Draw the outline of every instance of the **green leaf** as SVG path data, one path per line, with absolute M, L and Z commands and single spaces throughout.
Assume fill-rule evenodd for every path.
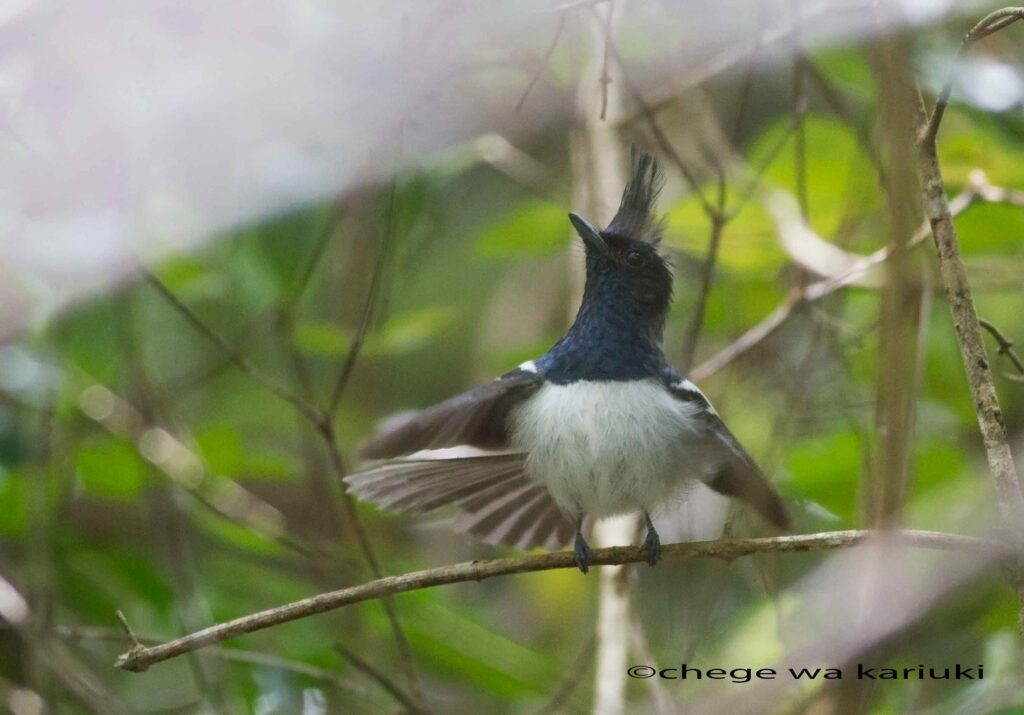
M 278 555 L 286 552 L 285 546 L 270 538 L 204 509 L 196 509 L 192 516 L 193 521 L 218 542 L 235 546 L 250 552 L 267 555 Z
M 226 425 L 213 425 L 205 428 L 196 434 L 195 438 L 198 450 L 207 464 L 211 472 L 232 476 L 238 474 L 244 458 L 244 453 L 241 437 L 235 429 Z
M 23 533 L 27 524 L 27 511 L 24 487 L 24 474 L 18 470 L 5 468 L 0 465 L 0 535 L 7 536 L 15 536 Z
M 790 473 L 789 487 L 792 492 L 816 502 L 834 514 L 851 523 L 855 512 L 857 483 L 861 468 L 863 451 L 861 435 L 852 431 L 841 431 L 835 433 L 804 438 L 795 443 L 789 453 L 787 462 Z
M 398 355 L 410 353 L 424 346 L 431 340 L 447 330 L 455 321 L 455 312 L 452 308 L 438 307 L 428 307 L 397 314 L 391 317 L 379 331 L 368 340 L 364 353 L 369 356 Z
M 117 499 L 133 499 L 138 496 L 145 484 L 146 475 L 145 467 L 132 447 L 123 441 L 107 437 L 88 440 L 82 443 L 75 452 L 75 466 L 85 490 L 98 496 Z
M 477 255 L 489 258 L 520 257 L 524 255 L 547 255 L 567 248 L 568 224 L 564 207 L 554 203 L 536 200 L 527 203 L 482 234 L 476 244 Z
M 191 300 L 212 299 L 222 296 L 225 284 L 223 275 L 210 269 L 201 259 L 195 256 L 184 254 L 170 259 L 161 263 L 155 272 L 159 280 L 173 293 Z
M 294 343 L 300 350 L 316 357 L 335 358 L 344 356 L 349 349 L 350 341 L 347 335 L 339 328 L 333 324 L 322 322 L 303 322 L 295 325 L 293 335 Z
M 843 247 L 852 250 L 871 250 L 879 245 L 877 231 L 863 220 L 860 232 L 851 231 L 847 224 L 849 216 L 867 216 L 880 206 L 877 172 L 862 151 L 852 130 L 834 118 L 811 113 L 803 121 L 806 143 L 807 201 L 811 226 L 827 241 L 842 230 L 848 243 Z M 789 137 L 788 143 L 767 167 L 763 177 L 767 185 L 775 185 L 792 193 L 796 192 L 796 172 L 791 148 L 793 137 Z M 788 124 L 789 118 L 778 122 L 754 142 L 750 150 L 750 164 L 755 167 L 775 146 L 777 140 Z M 767 224 L 774 232 L 774 227 L 769 219 Z M 850 242 L 851 237 L 862 240 Z

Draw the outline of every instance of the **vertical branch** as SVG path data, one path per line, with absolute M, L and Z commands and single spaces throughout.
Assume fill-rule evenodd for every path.
M 693 366 L 697 343 L 703 327 L 713 277 L 724 227 L 728 219 L 723 213 L 726 193 L 723 189 L 719 191 L 719 211 L 709 216 L 710 231 L 707 254 L 701 269 L 701 274 L 691 320 L 685 333 L 679 367 L 683 374 L 687 374 Z
M 576 132 L 572 144 L 574 204 L 600 222 L 613 215 L 625 180 L 624 172 L 625 158 L 621 141 L 615 128 L 622 113 L 622 87 L 627 84 L 611 35 L 614 30 L 614 5 L 610 3 L 602 7 L 591 7 L 588 16 L 590 69 L 582 78 L 577 101 L 583 124 Z M 596 630 L 594 713 L 600 715 L 619 715 L 626 710 L 627 679 L 626 675 L 631 617 L 632 582 L 624 566 L 599 571 L 599 603 Z M 600 545 L 628 542 L 633 539 L 638 527 L 638 520 L 633 516 L 620 519 L 598 521 L 594 528 L 594 540 Z M 610 120 L 606 122 L 595 114 L 596 92 L 601 94 L 601 103 Z M 582 292 L 582 266 L 574 266 L 577 298 Z M 614 82 L 610 75 L 612 69 L 606 60 L 610 54 L 617 59 Z
M 913 88 L 907 70 L 911 65 L 906 43 L 897 36 L 880 40 L 875 53 L 876 74 L 878 81 L 885 153 L 888 162 L 884 185 L 887 201 L 889 224 L 889 260 L 884 264 L 886 280 L 882 296 L 878 351 L 878 373 L 876 412 L 876 437 L 879 445 L 874 451 L 874 464 L 869 468 L 866 501 L 868 522 L 875 526 L 891 526 L 898 523 L 906 499 L 914 434 L 920 346 L 918 338 L 922 294 L 920 261 L 910 245 L 919 220 L 914 211 L 916 187 L 912 149 L 905 137 L 913 136 L 913 119 L 907 99 Z
M 970 285 L 960 253 L 959 243 L 938 158 L 936 137 L 952 89 L 952 74 L 940 94 L 930 118 L 921 104 L 918 110 L 918 169 L 921 176 L 923 207 L 931 228 L 939 259 L 941 277 L 952 315 L 956 335 L 974 404 L 997 497 L 997 504 L 1003 523 L 1017 544 L 1024 541 L 1020 526 L 1024 523 L 1024 494 L 1008 442 L 1006 428 L 996 392 Z M 958 56 L 972 43 L 1024 17 L 1024 8 L 1007 8 L 987 15 L 965 35 Z M 1007 574 L 1019 597 L 1024 601 L 1024 570 L 1018 562 Z M 1021 608 L 1019 626 L 1024 634 L 1024 608 Z

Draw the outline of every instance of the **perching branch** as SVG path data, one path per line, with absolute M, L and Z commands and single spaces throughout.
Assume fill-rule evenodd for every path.
M 116 667 L 135 672 L 142 672 L 155 664 L 224 640 L 354 604 L 411 591 L 514 574 L 577 568 L 571 550 L 551 553 L 462 563 L 382 578 L 360 585 L 321 594 L 222 623 L 156 646 L 134 644 L 116 660 Z M 877 532 L 862 530 L 851 530 L 762 538 L 678 543 L 662 546 L 662 559 L 707 557 L 729 560 L 756 553 L 816 552 L 859 545 L 869 540 Z M 1011 553 L 1010 548 L 1001 542 L 985 538 L 929 531 L 908 531 L 895 532 L 894 537 L 907 546 L 929 549 L 1005 556 Z M 618 546 L 593 550 L 592 565 L 618 565 L 645 561 L 647 557 L 642 547 Z

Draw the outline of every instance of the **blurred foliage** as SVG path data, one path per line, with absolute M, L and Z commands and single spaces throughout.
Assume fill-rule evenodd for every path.
M 343 516 L 324 444 L 296 411 L 237 368 L 144 280 L 78 306 L 0 354 L 0 573 L 22 590 L 42 628 L 62 639 L 109 693 L 145 712 L 319 712 L 396 712 L 395 700 L 334 647 L 340 642 L 405 687 L 399 652 L 380 604 L 370 603 L 253 634 L 138 675 L 110 668 L 126 645 L 114 615 L 120 608 L 142 638 L 161 640 L 223 620 L 371 578 Z M 334 423 L 345 459 L 388 413 L 430 404 L 543 350 L 562 333 L 574 305 L 565 279 L 573 259 L 564 197 L 524 187 L 488 165 L 453 161 L 396 178 L 393 215 L 387 185 L 249 227 L 155 268 L 157 278 L 256 365 L 317 405 L 326 405 L 342 362 L 353 346 L 377 254 L 388 231 L 395 243 L 378 309 Z M 864 526 L 862 484 L 874 433 L 879 301 L 877 293 L 852 288 L 796 312 L 780 331 L 702 385 L 739 436 L 772 474 L 806 531 Z M 589 648 L 596 614 L 595 579 L 560 571 L 409 593 L 395 600 L 429 701 L 436 711 L 526 713 L 542 707 Z M 768 565 L 665 562 L 653 573 L 640 568 L 637 607 L 655 657 L 660 663 L 767 665 L 780 654 L 776 618 L 793 605 L 779 594 L 826 557 L 794 553 Z M 867 712 L 1008 713 L 1024 701 L 1015 598 L 993 573 L 923 615 L 904 641 L 876 654 L 879 664 L 986 663 L 987 678 L 974 683 L 897 681 L 867 693 Z M 925 318 L 920 394 L 906 522 L 910 527 L 978 534 L 995 520 L 984 455 L 947 308 L 938 294 Z M 873 160 L 849 123 L 813 91 L 804 125 L 809 222 L 821 236 L 848 251 L 866 254 L 886 244 L 887 215 Z M 698 351 L 698 362 L 730 344 L 807 280 L 780 246 L 772 221 L 756 195 L 725 228 Z M 195 454 L 212 484 L 230 480 L 283 516 L 283 531 L 295 542 L 327 550 L 330 559 L 311 559 L 203 503 L 200 490 L 156 467 L 133 437 L 110 432 L 82 404 L 83 389 L 99 384 L 134 406 L 146 426 L 163 428 Z M 956 220 L 969 265 L 983 287 L 992 275 L 980 261 L 992 258 L 1012 278 L 977 294 L 978 312 L 1024 342 L 1024 206 L 977 205 Z M 951 195 L 960 191 L 977 168 L 995 185 L 1024 190 L 1024 140 L 1014 120 L 955 105 L 943 125 L 940 152 Z M 357 507 L 387 572 L 395 573 L 503 553 L 417 521 Z M 665 245 L 677 265 L 677 300 L 667 332 L 667 352 L 677 356 L 695 297 L 710 226 L 698 203 L 672 183 L 663 198 L 668 219 Z M 789 130 L 791 116 L 771 87 L 787 84 L 790 67 L 767 64 L 757 71 L 737 149 L 746 164 L 757 167 Z M 846 101 L 856 122 L 877 133 L 876 79 L 867 46 L 847 46 L 814 52 L 810 59 Z M 51 700 L 54 712 L 78 712 L 84 707 L 32 653 L 28 643 L 0 630 L 0 684 L 25 684 Z M 1013 366 L 993 356 L 1002 405 L 1019 454 L 1024 435 L 1024 385 L 1005 376 Z M 567 178 L 566 135 L 555 132 L 524 148 L 553 175 Z M 796 191 L 793 135 L 764 171 L 765 183 Z M 586 666 L 563 710 L 585 712 L 591 697 L 591 667 Z M 709 81 L 713 101 L 740 91 L 737 77 Z M 747 185 L 739 173 L 726 186 L 733 198 Z M 639 681 L 630 685 L 637 703 L 651 695 Z

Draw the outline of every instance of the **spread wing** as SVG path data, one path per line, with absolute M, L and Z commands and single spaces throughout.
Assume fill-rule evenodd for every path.
M 444 507 L 455 507 L 459 513 L 448 523 L 455 530 L 476 535 L 486 543 L 507 545 L 521 549 L 541 546 L 553 549 L 567 545 L 575 533 L 575 524 L 557 506 L 544 486 L 528 478 L 524 471 L 523 455 L 514 453 L 452 458 L 401 458 L 388 461 L 346 478 L 351 493 L 393 512 L 426 513 Z
M 362 450 L 362 456 L 369 459 L 391 458 L 410 454 L 427 449 L 435 449 L 465 445 L 490 450 L 505 449 L 508 445 L 508 417 L 512 409 L 539 389 L 544 379 L 536 373 L 522 369 L 517 369 L 492 382 L 446 400 L 387 427 L 370 441 Z
M 509 415 L 515 407 L 535 393 L 543 383 L 543 378 L 533 371 L 517 369 L 492 382 L 437 404 L 385 428 L 364 447 L 362 456 L 375 461 L 363 471 L 344 478 L 351 493 L 393 512 L 427 513 L 447 507 L 459 512 L 449 523 L 455 530 L 476 535 L 487 543 L 500 543 L 523 549 L 541 546 L 554 549 L 568 544 L 575 533 L 575 524 L 560 511 L 545 487 L 526 476 L 523 453 L 509 452 Z
M 681 376 L 672 369 L 666 372 L 665 382 L 670 391 L 680 400 L 699 403 L 704 409 L 697 414 L 712 441 L 713 469 L 706 476 L 705 483 L 717 492 L 743 501 L 755 508 L 761 515 L 778 528 L 788 530 L 791 525 L 789 514 L 782 500 L 760 469 L 723 422 L 706 397 L 693 383 Z

